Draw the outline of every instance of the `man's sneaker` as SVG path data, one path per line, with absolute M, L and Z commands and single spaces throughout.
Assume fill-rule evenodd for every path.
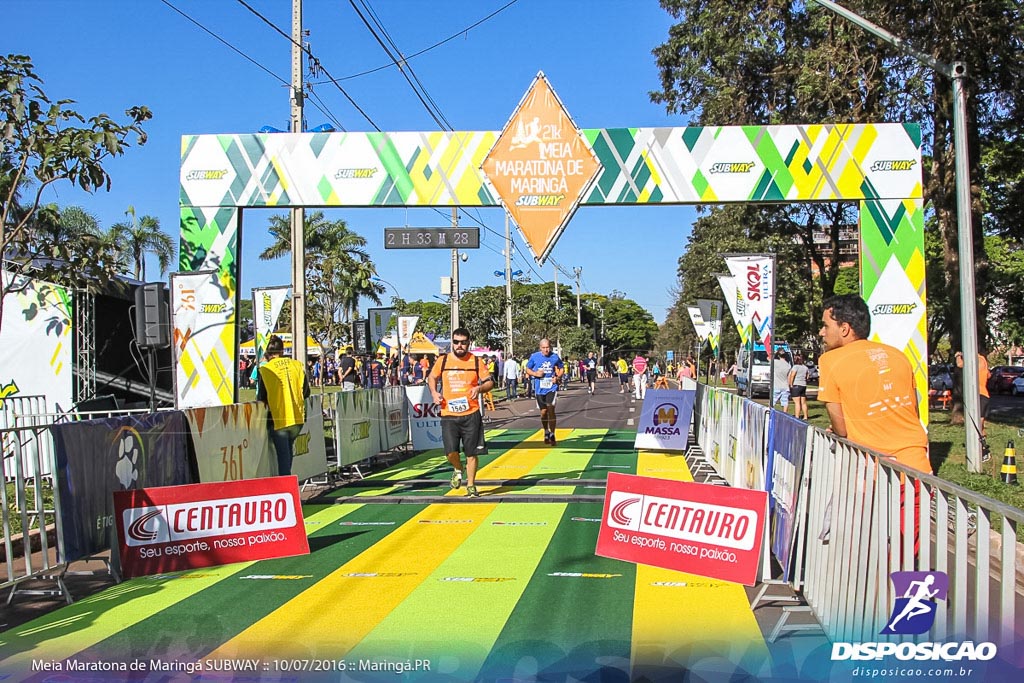
M 480 493 L 475 485 L 470 485 L 472 486 L 467 486 L 467 497 L 478 498 L 480 497 Z
M 453 474 L 450 480 L 450 485 L 453 490 L 459 489 L 462 484 L 462 475 L 461 470 L 456 470 Z
M 556 445 L 556 440 L 555 435 L 553 432 L 550 437 L 549 443 L 552 447 Z

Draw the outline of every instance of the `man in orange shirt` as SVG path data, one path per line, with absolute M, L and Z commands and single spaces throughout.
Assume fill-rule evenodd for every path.
M 828 350 L 820 358 L 820 384 L 818 399 L 825 402 L 834 433 L 878 452 L 894 457 L 899 463 L 926 473 L 932 472 L 928 456 L 928 441 L 918 413 L 918 403 L 913 372 L 908 360 L 900 349 L 868 340 L 870 333 L 870 314 L 866 303 L 858 295 L 841 295 L 825 300 L 820 334 Z
M 991 374 L 987 360 L 979 348 L 978 361 L 978 378 L 980 397 L 980 427 L 978 431 L 982 446 L 982 462 L 991 460 L 991 453 L 986 438 L 985 420 L 988 412 L 990 396 L 987 384 Z M 965 366 L 962 352 L 958 351 L 955 355 L 956 366 L 961 369 Z
M 440 357 L 431 369 L 427 379 L 427 383 L 435 403 L 441 407 L 442 440 L 448 460 L 455 470 L 450 481 L 453 490 L 461 487 L 463 478 L 459 444 L 466 455 L 466 473 L 467 493 L 468 497 L 479 497 L 475 481 L 478 464 L 478 455 L 486 451 L 483 435 L 483 424 L 480 409 L 480 395 L 492 389 L 493 383 L 487 366 L 469 352 L 470 335 L 467 329 L 461 327 L 453 330 L 451 343 L 453 351 Z M 440 380 L 441 392 L 437 391 Z

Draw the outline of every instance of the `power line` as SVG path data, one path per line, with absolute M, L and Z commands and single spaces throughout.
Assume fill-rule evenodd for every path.
M 399 70 L 427 112 L 440 127 L 449 130 L 454 130 L 432 99 L 433 107 L 426 100 L 429 96 L 410 65 L 404 62 L 404 58 L 399 62 L 401 52 L 381 23 L 366 4 L 361 2 L 374 19 L 373 26 L 353 0 L 348 0 L 351 6 L 374 38 L 393 62 L 399 65 Z M 416 79 L 416 85 L 410 77 L 411 73 Z M 382 32 L 388 43 L 380 36 Z
M 361 116 L 378 132 L 383 131 L 356 102 L 323 65 L 308 47 L 299 43 L 250 5 L 244 0 L 235 0 L 240 4 L 289 41 L 307 55 L 311 62 L 310 67 L 315 73 L 322 73 L 328 78 L 328 82 L 333 83 L 336 87 Z
M 167 0 L 159 0 L 165 5 L 176 12 L 203 31 L 218 41 L 286 86 L 290 86 L 290 82 L 279 76 L 267 67 L 256 60 L 180 9 Z M 324 107 L 314 102 L 314 107 L 319 110 L 332 121 L 336 121 L 332 114 Z
M 430 46 L 403 58 L 406 62 L 441 46 L 454 39 L 467 33 L 474 28 L 484 23 L 518 2 L 518 0 L 511 0 L 510 2 L 478 21 L 471 25 Z M 368 70 L 340 78 L 339 81 L 350 80 L 377 72 L 394 66 L 398 66 L 398 62 L 393 62 Z

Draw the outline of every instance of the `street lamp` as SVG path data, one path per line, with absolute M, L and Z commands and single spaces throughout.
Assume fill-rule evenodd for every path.
M 975 293 L 972 216 L 970 202 L 970 172 L 969 168 L 966 119 L 967 111 L 967 97 L 964 83 L 967 73 L 966 64 L 962 62 L 947 64 L 912 48 L 903 40 L 853 12 L 829 0 L 812 0 L 818 4 L 884 41 L 905 52 L 920 62 L 951 79 L 953 90 L 953 117 L 955 176 L 958 234 L 961 305 L 962 349 L 964 356 L 964 404 L 966 421 L 977 429 L 980 416 L 980 400 L 976 302 Z M 977 473 L 982 471 L 980 440 L 968 436 L 965 441 L 968 470 Z
M 403 300 L 396 286 L 390 282 L 384 279 L 377 276 L 371 276 L 371 281 L 381 283 L 389 286 L 393 290 L 395 294 L 395 298 L 405 301 Z

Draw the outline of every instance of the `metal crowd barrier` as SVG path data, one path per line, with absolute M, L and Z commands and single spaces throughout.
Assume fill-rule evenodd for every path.
M 1017 601 L 1024 600 L 1024 567 L 1018 560 L 1017 532 L 1024 520 L 1024 511 L 939 478 L 899 465 L 895 460 L 809 425 L 797 500 L 790 587 L 809 607 L 786 608 L 768 640 L 788 632 L 808 629 L 808 625 L 786 625 L 792 612 L 809 609 L 832 642 L 883 641 L 898 638 L 879 634 L 886 625 L 895 597 L 889 574 L 895 571 L 942 571 L 949 579 L 948 609 L 938 610 L 932 629 L 916 640 L 954 639 L 990 641 L 1012 653 L 1021 638 Z M 725 437 L 739 442 L 742 428 L 738 411 L 713 388 L 699 386 L 695 412 L 696 438 L 708 458 L 708 447 L 722 449 Z M 746 455 L 768 463 L 767 453 Z M 762 482 L 772 482 L 772 473 L 767 471 Z M 754 603 L 765 594 L 765 585 Z
M 49 426 L 58 422 L 82 420 L 147 411 L 143 410 L 97 411 L 85 413 L 46 413 L 44 396 L 6 398 L 0 414 L 0 443 L 4 452 L 0 464 L 4 485 L 0 500 L 4 543 L 3 568 L 0 574 L 0 589 L 10 589 L 6 604 L 12 603 L 16 594 L 62 596 L 70 604 L 71 596 L 63 580 L 67 573 L 67 564 L 62 545 L 62 521 L 57 486 L 54 480 L 55 453 Z M 40 579 L 52 580 L 56 587 L 43 589 L 23 587 L 24 582 Z M 16 520 L 21 532 L 14 533 Z

